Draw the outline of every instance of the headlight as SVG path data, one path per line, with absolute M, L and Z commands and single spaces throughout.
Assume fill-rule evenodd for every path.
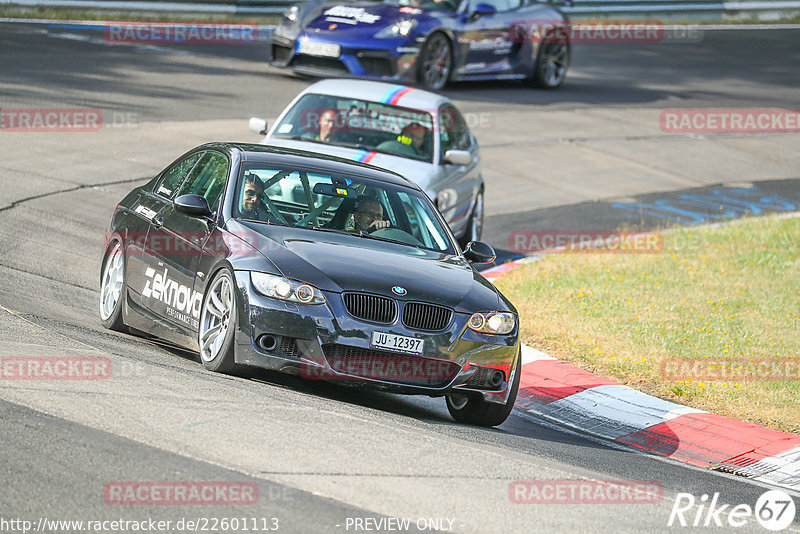
M 472 315 L 469 320 L 468 324 L 469 328 L 477 332 L 493 334 L 508 334 L 513 331 L 516 324 L 516 320 L 514 314 L 507 312 L 479 312 Z
M 251 281 L 257 292 L 265 296 L 277 299 L 306 304 L 321 304 L 326 302 L 323 294 L 317 289 L 309 285 L 282 277 L 258 272 L 251 272 Z
M 288 8 L 283 14 L 284 18 L 293 23 L 297 21 L 299 17 L 299 10 L 300 12 L 299 6 L 294 5 Z
M 416 19 L 408 19 L 404 20 L 398 21 L 391 26 L 386 27 L 374 34 L 374 38 L 381 39 L 388 39 L 408 36 L 416 27 L 417 23 Z

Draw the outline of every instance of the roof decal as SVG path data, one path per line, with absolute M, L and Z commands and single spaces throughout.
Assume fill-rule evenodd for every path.
M 370 152 L 363 150 L 359 150 L 359 151 L 354 158 L 357 161 L 364 163 L 369 163 L 374 157 L 378 153 L 374 152 Z
M 386 92 L 381 99 L 380 102 L 386 104 L 396 105 L 403 96 L 408 93 L 415 89 L 403 86 L 396 86 Z

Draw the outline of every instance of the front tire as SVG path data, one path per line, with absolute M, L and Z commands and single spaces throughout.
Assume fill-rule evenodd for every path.
M 125 260 L 124 253 L 121 243 L 115 240 L 107 250 L 103 260 L 102 267 L 100 298 L 100 319 L 104 327 L 119 332 L 128 332 L 122 317 L 122 304 L 125 294 L 125 283 L 124 278 Z
M 206 368 L 212 371 L 231 374 L 237 370 L 234 357 L 234 334 L 238 323 L 237 319 L 236 292 L 233 276 L 228 269 L 221 269 L 208 285 L 204 295 L 198 332 L 198 343 L 200 350 L 201 361 Z
M 445 87 L 449 79 L 452 69 L 453 59 L 450 41 L 443 33 L 436 32 L 427 40 L 418 59 L 418 65 L 417 78 L 418 84 L 428 89 L 436 91 L 440 90 Z
M 529 80 L 533 85 L 545 89 L 554 89 L 561 85 L 565 79 L 570 60 L 570 46 L 569 42 L 565 36 L 557 36 L 552 33 L 543 38 L 538 51 L 533 72 Z
M 513 382 L 509 396 L 505 404 L 487 403 L 481 396 L 469 397 L 464 395 L 456 394 L 446 396 L 447 408 L 452 417 L 458 422 L 480 426 L 491 427 L 502 424 L 508 417 L 513 409 L 519 388 L 521 371 L 521 352 L 516 363 Z

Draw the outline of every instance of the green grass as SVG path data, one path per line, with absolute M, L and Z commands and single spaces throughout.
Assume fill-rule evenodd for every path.
M 498 286 L 517 305 L 521 316 L 524 342 L 592 371 L 673 401 L 800 434 L 800 380 L 731 382 L 665 381 L 659 365 L 667 358 L 720 360 L 800 358 L 800 218 L 767 217 L 742 220 L 725 226 L 681 228 L 664 232 L 664 250 L 654 254 L 559 254 L 523 267 L 498 280 Z

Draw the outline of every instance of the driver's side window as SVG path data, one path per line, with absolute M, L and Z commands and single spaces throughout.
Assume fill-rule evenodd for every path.
M 183 159 L 175 164 L 165 172 L 156 188 L 156 194 L 165 198 L 171 198 L 187 173 L 191 170 L 202 154 L 198 153 Z
M 463 118 L 452 105 L 446 104 L 440 108 L 439 114 L 441 143 L 441 155 L 444 156 L 445 152 L 449 150 L 470 150 L 471 140 L 469 130 Z
M 209 151 L 204 154 L 202 158 L 192 170 L 190 174 L 180 189 L 177 195 L 192 194 L 196 194 L 204 197 L 207 201 L 212 210 L 213 210 L 222 193 L 228 174 L 229 165 L 226 157 L 220 153 Z

